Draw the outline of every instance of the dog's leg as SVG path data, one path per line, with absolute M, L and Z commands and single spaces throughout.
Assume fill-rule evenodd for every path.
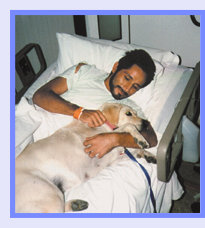
M 84 210 L 88 208 L 88 202 L 84 201 L 85 200 L 76 199 L 74 200 L 72 200 L 65 202 L 65 212 L 76 211 L 80 211 Z
M 131 134 L 134 138 L 136 142 L 140 147 L 141 149 L 146 148 L 150 147 L 149 146 L 148 142 L 146 140 L 140 133 L 135 126 L 136 125 L 130 124 L 126 124 L 120 127 L 115 131 L 120 132 L 126 132 Z
M 33 171 L 25 170 L 27 171 L 16 169 L 15 182 L 16 189 L 15 190 L 15 212 L 18 213 L 60 213 L 64 212 L 64 197 L 62 193 L 53 183 L 46 179 L 39 173 L 38 174 Z

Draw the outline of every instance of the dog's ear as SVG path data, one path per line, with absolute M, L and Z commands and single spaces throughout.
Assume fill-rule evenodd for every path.
M 120 110 L 122 106 L 119 104 L 105 104 L 102 109 L 102 113 L 104 114 L 108 121 L 114 125 L 118 126 L 119 116 Z

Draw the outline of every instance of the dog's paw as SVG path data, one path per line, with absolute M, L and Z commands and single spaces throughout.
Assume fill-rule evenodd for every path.
M 65 212 L 74 211 L 80 211 L 84 210 L 88 208 L 88 202 L 84 201 L 85 200 L 76 199 L 74 200 L 73 200 L 66 202 L 65 207 Z
M 145 154 L 144 156 L 145 160 L 149 163 L 156 164 L 157 162 L 157 160 L 155 156 L 151 155 L 147 155 Z
M 84 210 L 88 208 L 88 202 L 81 200 L 74 200 L 72 201 L 71 202 L 71 209 L 74 211 L 79 211 Z
M 145 141 L 139 141 L 139 145 L 140 145 L 142 149 L 150 147 L 149 146 L 149 144 Z
M 138 144 L 141 149 L 148 148 L 149 146 L 149 145 L 146 141 L 142 141 L 136 138 L 134 138 L 135 142 Z
M 143 158 L 149 163 L 151 163 L 156 164 L 157 162 L 156 156 L 155 156 L 149 152 L 145 150 L 141 149 L 137 150 L 136 149 L 137 155 L 138 158 Z

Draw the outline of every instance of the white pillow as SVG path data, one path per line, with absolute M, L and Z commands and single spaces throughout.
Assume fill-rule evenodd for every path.
M 59 53 L 57 62 L 58 64 L 57 72 L 60 74 L 70 67 L 79 63 L 79 62 L 83 62 L 87 63 L 91 65 L 96 65 L 97 69 L 103 70 L 109 73 L 111 71 L 114 64 L 117 61 L 124 55 L 124 50 L 105 45 L 99 44 L 85 40 L 68 34 L 56 33 L 59 47 Z
M 91 65 L 95 65 L 98 69 L 103 70 L 108 73 L 110 73 L 115 62 L 119 60 L 123 56 L 128 49 L 122 49 L 114 47 L 110 45 L 100 43 L 98 38 L 99 43 L 93 41 L 88 38 L 79 36 L 74 36 L 69 34 L 61 33 L 56 34 L 57 38 L 59 47 L 59 52 L 57 62 L 58 65 L 56 73 L 61 74 L 70 67 L 79 63 L 80 62 L 85 62 Z M 163 71 L 163 67 L 159 61 L 160 60 L 155 60 L 152 55 L 156 67 L 156 71 L 155 75 L 160 75 Z
M 119 42 L 115 41 L 111 41 L 102 39 L 91 38 L 83 37 L 78 35 L 74 35 L 79 38 L 89 40 L 96 43 L 100 44 L 113 46 L 113 47 L 126 50 L 141 49 L 142 49 L 148 52 L 153 59 L 161 63 L 164 67 L 172 65 L 179 65 L 180 61 L 180 60 L 179 56 L 171 51 L 164 50 L 160 49 L 147 47 L 139 45 L 133 44 L 124 43 L 120 41 Z

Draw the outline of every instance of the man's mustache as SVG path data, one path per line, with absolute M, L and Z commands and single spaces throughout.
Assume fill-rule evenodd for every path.
M 123 90 L 121 86 L 118 85 L 115 87 L 119 88 L 124 96 L 128 96 L 129 94 L 125 91 Z

